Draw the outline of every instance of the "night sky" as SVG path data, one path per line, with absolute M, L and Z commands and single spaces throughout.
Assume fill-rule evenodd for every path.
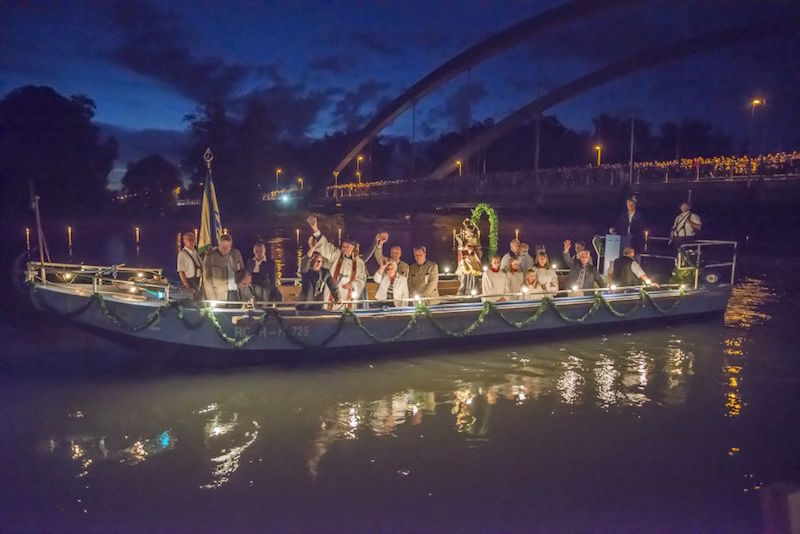
M 375 110 L 450 58 L 481 39 L 562 2 L 549 1 L 527 2 L 251 2 L 220 2 L 4 2 L 0 10 L 0 95 L 25 84 L 48 85 L 65 95 L 83 94 L 96 101 L 96 121 L 120 141 L 120 169 L 128 161 L 157 150 L 174 157 L 182 140 L 185 114 L 194 112 L 198 103 L 209 98 L 225 99 L 234 113 L 254 93 L 271 105 L 285 138 L 296 139 L 362 127 Z M 556 86 L 640 50 L 703 33 L 798 13 L 798 2 L 690 2 L 657 1 L 631 4 L 570 25 L 556 27 L 489 60 L 445 85 L 417 106 L 417 139 L 428 139 L 473 120 L 498 119 Z M 705 54 L 619 80 L 549 110 L 570 128 L 591 129 L 591 118 L 602 111 L 637 115 L 655 122 L 692 117 L 706 119 L 741 143 L 749 125 L 749 99 L 762 95 L 768 102 L 759 119 L 769 149 L 800 148 L 800 35 L 794 34 Z M 411 135 L 410 111 L 383 132 L 390 135 Z

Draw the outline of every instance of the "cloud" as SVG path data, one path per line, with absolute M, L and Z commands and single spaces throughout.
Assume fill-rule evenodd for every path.
M 389 88 L 390 84 L 373 80 L 368 80 L 352 90 L 347 90 L 344 94 L 336 103 L 333 111 L 334 125 L 345 127 L 347 131 L 359 130 L 366 123 L 371 114 L 363 108 L 370 107 L 372 112 L 387 101 L 383 93 Z
M 175 88 L 183 94 L 199 102 L 216 99 L 224 99 L 232 94 L 239 84 L 250 77 L 265 76 L 274 80 L 280 76 L 278 65 L 263 66 L 232 62 L 213 56 L 198 58 L 193 56 L 190 48 L 183 40 L 180 17 L 174 11 L 164 10 L 145 2 L 113 4 L 111 17 L 114 28 L 121 37 L 121 42 L 107 54 L 113 62 L 139 73 L 161 81 Z
M 458 129 L 464 128 L 469 125 L 472 119 L 472 110 L 476 104 L 485 98 L 488 94 L 485 86 L 483 82 L 477 81 L 461 85 L 455 92 L 446 98 L 443 106 L 437 106 L 432 108 L 426 121 L 425 122 L 426 128 L 432 128 L 433 124 L 442 122 Z
M 378 55 L 387 57 L 396 55 L 402 52 L 402 47 L 397 43 L 399 42 L 396 37 L 381 34 L 374 32 L 359 31 L 351 33 L 350 38 L 353 43 L 365 49 Z
M 316 56 L 309 63 L 309 68 L 319 71 L 327 72 L 335 74 L 341 74 L 346 70 L 347 65 L 341 58 L 334 56 Z
M 330 98 L 328 91 L 307 90 L 302 84 L 290 84 L 280 83 L 272 86 L 259 88 L 244 96 L 233 99 L 231 107 L 233 111 L 243 111 L 248 101 L 256 99 L 272 114 L 271 119 L 282 137 L 294 139 L 305 137 L 316 120 L 321 110 L 328 105 Z

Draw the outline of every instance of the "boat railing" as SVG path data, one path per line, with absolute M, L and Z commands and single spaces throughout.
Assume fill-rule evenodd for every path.
M 637 297 L 643 289 L 654 295 L 669 297 L 679 296 L 687 289 L 685 284 L 663 284 L 656 286 L 615 286 L 561 290 L 554 294 L 543 293 L 534 295 L 524 292 L 486 295 L 475 293 L 467 295 L 447 295 L 435 297 L 412 296 L 408 299 L 405 308 L 413 308 L 420 304 L 430 305 L 451 304 L 476 304 L 488 300 L 502 304 L 517 305 L 532 302 L 538 302 L 547 297 L 563 303 L 579 303 L 591 300 L 597 295 L 620 297 Z M 292 310 L 301 305 L 320 307 L 329 303 L 318 301 L 302 301 L 280 302 L 247 300 L 243 301 L 202 300 L 196 302 L 207 305 L 216 311 L 240 311 L 244 309 L 250 309 L 254 311 L 271 308 L 282 310 Z M 334 304 L 347 306 L 356 310 L 369 310 L 389 309 L 394 306 L 394 301 L 382 299 L 350 299 L 340 301 Z
M 170 287 L 168 281 L 163 278 L 163 270 L 159 268 L 143 268 L 129 267 L 122 264 L 107 266 L 32 261 L 28 263 L 26 277 L 28 282 L 65 287 L 75 287 L 82 284 L 91 285 L 91 293 L 108 294 L 124 294 L 128 299 L 138 297 L 143 300 L 150 298 L 158 300 L 170 300 Z
M 82 293 L 110 296 L 124 300 L 167 302 L 171 300 L 181 300 L 212 308 L 233 311 L 245 309 L 294 309 L 298 306 L 306 305 L 318 307 L 324 303 L 317 301 L 274 302 L 249 300 L 239 301 L 195 300 L 187 296 L 171 294 L 169 283 L 163 278 L 161 269 L 128 267 L 123 265 L 102 266 L 44 262 L 28 262 L 27 277 L 29 282 L 58 287 Z M 420 304 L 430 305 L 439 304 L 473 304 L 488 300 L 504 303 L 517 304 L 539 301 L 547 297 L 559 302 L 580 302 L 599 294 L 606 296 L 621 296 L 638 293 L 644 286 L 611 286 L 584 289 L 568 288 L 552 294 L 543 293 L 532 294 L 524 290 L 519 292 L 493 295 L 483 295 L 474 290 L 468 295 L 444 295 L 433 297 L 410 296 L 405 307 L 414 307 Z M 386 308 L 395 305 L 393 301 L 382 299 L 368 299 L 352 298 L 339 302 L 357 310 Z M 682 292 L 686 287 L 682 284 L 666 284 L 647 288 L 651 293 L 668 295 Z
M 715 284 L 719 277 L 713 270 L 730 268 L 730 284 L 734 284 L 738 247 L 738 241 L 699 239 L 689 243 L 684 243 L 679 246 L 677 255 L 669 255 L 645 252 L 640 256 L 654 259 L 674 261 L 676 273 L 691 273 L 694 278 L 693 282 L 694 288 L 698 288 L 701 278 L 701 270 L 706 271 L 707 277 L 714 276 L 706 280 Z M 669 237 L 648 236 L 647 241 L 671 242 Z

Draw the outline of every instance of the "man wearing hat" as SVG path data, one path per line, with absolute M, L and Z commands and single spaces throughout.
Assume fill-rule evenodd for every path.
M 331 244 L 319 230 L 316 216 L 311 215 L 306 219 L 313 233 L 314 241 L 313 250 L 320 253 L 324 259 L 334 281 L 339 290 L 342 300 L 354 300 L 359 298 L 366 286 L 367 274 L 364 262 L 357 254 L 357 244 L 351 236 L 344 236 L 342 240 L 341 249 Z M 334 303 L 334 297 L 326 286 L 325 291 L 325 300 L 328 304 L 327 310 L 340 310 L 346 305 Z M 353 304 L 346 304 L 350 308 L 355 308 Z

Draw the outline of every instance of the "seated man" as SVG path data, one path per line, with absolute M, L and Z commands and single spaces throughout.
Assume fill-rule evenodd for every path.
M 570 296 L 582 296 L 588 294 L 585 290 L 592 289 L 596 284 L 600 287 L 604 287 L 605 283 L 602 277 L 594 266 L 590 263 L 590 254 L 588 250 L 582 250 L 578 256 L 578 261 L 574 262 L 570 265 L 570 272 L 567 278 L 566 285 L 570 292 Z M 564 254 L 566 261 L 567 254 Z
M 659 284 L 653 282 L 644 271 L 638 262 L 634 260 L 635 250 L 631 247 L 623 247 L 622 256 L 613 261 L 609 275 L 610 279 L 618 286 L 623 287 L 628 287 L 645 285 L 659 287 Z
M 408 278 L 409 269 L 409 265 L 401 259 L 402 251 L 400 246 L 395 245 L 390 248 L 390 257 L 397 265 L 398 273 Z M 376 242 L 374 252 L 376 260 L 379 266 L 383 265 L 383 261 L 384 257 L 383 252 L 383 245 L 388 239 L 388 233 L 383 232 L 376 237 Z
M 247 272 L 240 252 L 232 247 L 232 239 L 230 235 L 224 233 L 219 240 L 219 247 L 207 253 L 204 259 L 202 272 L 205 295 L 207 300 L 230 301 L 240 301 L 239 285 L 246 281 Z
M 490 267 L 482 274 L 482 289 L 483 301 L 500 302 L 507 300 L 506 296 L 509 292 L 509 283 L 507 274 L 500 270 L 501 258 L 496 255 L 491 257 Z
M 509 266 L 511 260 L 518 257 L 520 253 L 520 241 L 516 239 L 511 240 L 509 245 L 510 251 L 503 256 L 500 265 L 500 270 L 507 270 Z
M 266 257 L 266 245 L 264 241 L 259 238 L 253 246 L 253 257 L 247 262 L 247 269 L 251 276 L 251 282 L 250 289 L 254 298 L 258 301 L 274 301 L 278 302 L 282 301 L 282 295 L 277 285 L 276 269 L 276 265 L 274 261 Z
M 335 303 L 339 303 L 341 300 L 338 287 L 334 283 L 329 270 L 323 267 L 324 260 L 321 254 L 311 249 L 303 258 L 300 265 L 301 277 L 301 290 L 297 300 L 302 303 L 297 305 L 297 309 L 302 310 L 321 310 L 325 301 L 326 287 L 328 293 L 332 295 Z M 319 302 L 320 304 L 312 304 L 312 302 Z
M 390 260 L 383 258 L 381 265 L 373 278 L 378 285 L 375 296 L 375 300 L 382 301 L 382 305 L 401 307 L 408 305 L 409 293 L 407 283 L 407 278 L 400 273 L 394 260 Z
M 439 273 L 438 270 L 438 265 L 434 262 L 427 260 L 425 246 L 418 246 L 413 248 L 414 258 L 414 263 L 409 267 L 408 282 L 409 295 L 413 298 L 417 296 L 423 299 L 433 299 L 423 301 L 430 305 L 437 304 L 439 295 L 438 286 Z

